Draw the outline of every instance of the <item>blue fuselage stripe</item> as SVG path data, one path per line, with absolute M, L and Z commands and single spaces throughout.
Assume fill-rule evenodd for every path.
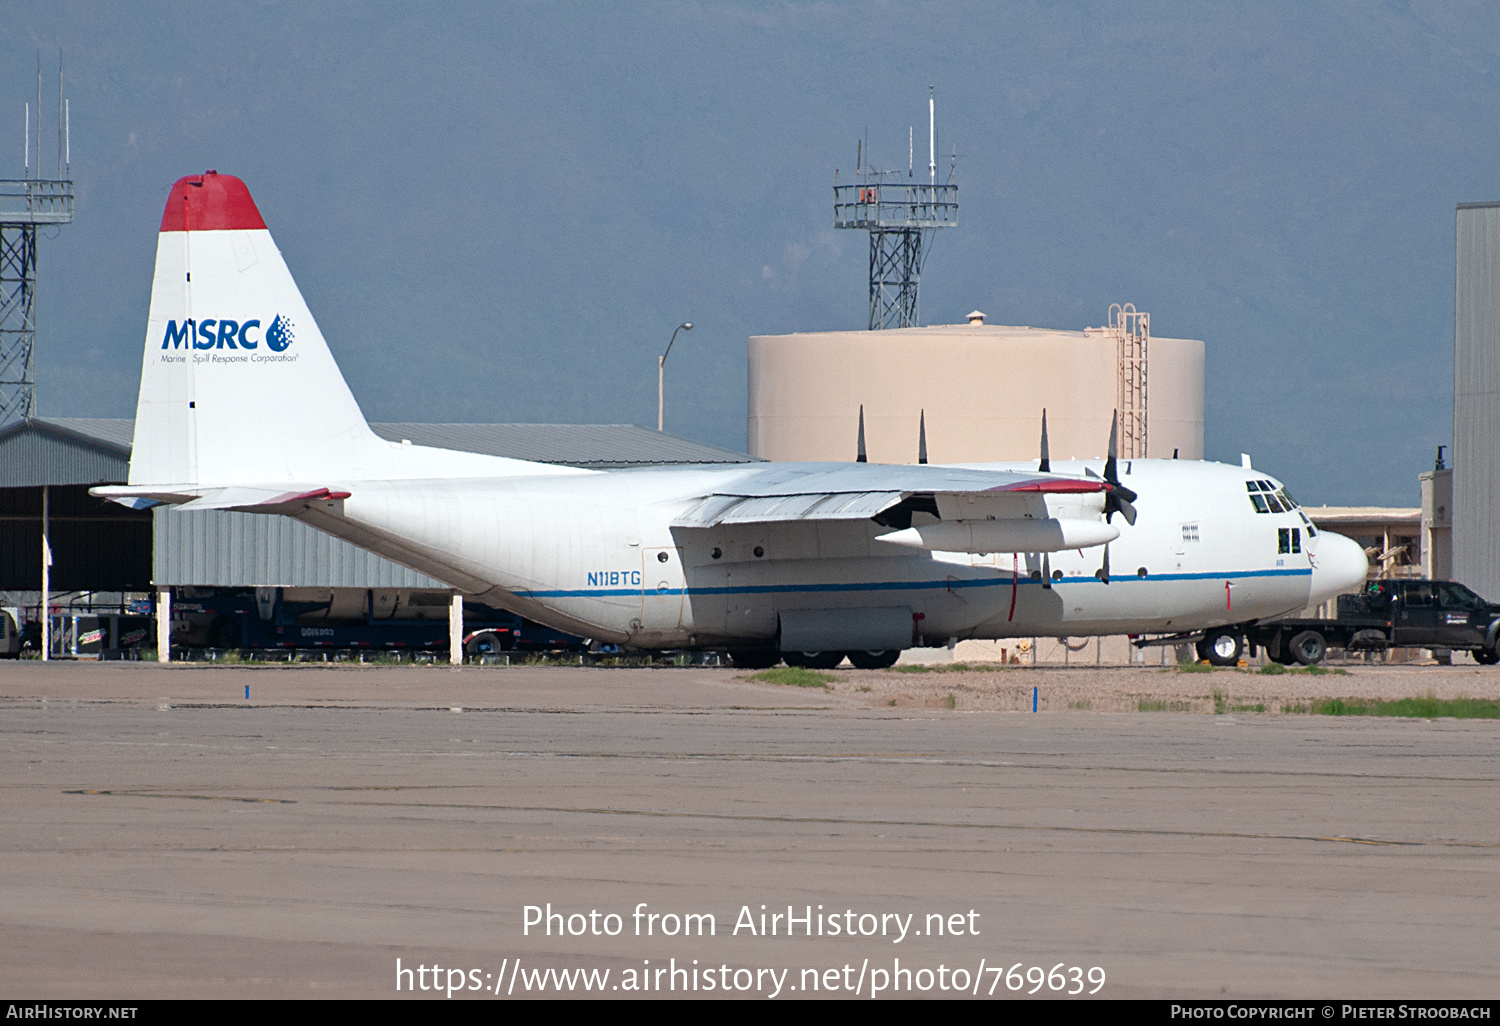
M 533 599 L 561 598 L 629 597 L 643 595 L 681 595 L 686 593 L 697 596 L 761 594 L 949 590 L 978 588 L 1013 587 L 1011 578 L 992 577 L 935 581 L 892 581 L 857 583 L 791 584 L 682 588 L 656 591 L 644 588 L 560 590 L 520 592 Z M 1237 579 L 1312 576 L 1311 568 L 1286 568 L 1218 573 L 1155 574 L 1142 577 L 1135 575 L 1112 577 L 1111 584 L 1130 584 L 1171 581 L 1222 580 L 1231 582 Z M 1103 584 L 1095 578 L 1082 576 L 1053 580 L 1053 587 L 1076 584 Z M 1021 586 L 1039 586 L 1044 582 L 1022 576 L 1016 583 Z

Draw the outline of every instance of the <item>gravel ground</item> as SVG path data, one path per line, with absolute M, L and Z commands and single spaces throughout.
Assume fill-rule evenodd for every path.
M 1315 675 L 1299 669 L 1272 676 L 1253 669 L 1225 668 L 1192 672 L 1171 667 L 1057 668 L 1002 667 L 913 672 L 915 668 L 873 672 L 848 670 L 834 671 L 833 693 L 877 706 L 914 707 L 950 707 L 960 710 L 1031 711 L 1034 688 L 1038 711 L 1149 712 L 1262 712 L 1269 714 L 1305 712 L 1309 702 L 1333 698 L 1396 699 L 1427 696 L 1500 699 L 1500 670 L 1463 664 L 1447 667 L 1432 665 L 1334 667 Z
M 1453 666 L 1415 665 L 1333 667 L 1316 676 L 1299 669 L 1272 676 L 1252 668 L 1191 671 L 1157 666 L 1075 668 L 979 665 L 969 669 L 902 667 L 881 671 L 835 670 L 827 688 L 804 688 L 753 681 L 751 671 L 711 667 L 601 668 L 557 665 L 501 667 L 302 665 L 229 666 L 27 661 L 0 666 L 0 702 L 45 699 L 71 701 L 225 702 L 247 704 L 303 704 L 533 708 L 752 708 L 798 706 L 1030 712 L 1034 688 L 1038 712 L 1109 713 L 1300 713 L 1313 701 L 1334 698 L 1500 698 L 1500 667 L 1481 668 L 1465 660 Z

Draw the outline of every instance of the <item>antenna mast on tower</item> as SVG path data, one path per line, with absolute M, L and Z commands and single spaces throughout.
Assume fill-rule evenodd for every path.
M 862 140 L 854 185 L 835 185 L 834 228 L 867 230 L 870 234 L 869 289 L 869 330 L 912 327 L 918 325 L 918 293 L 924 257 L 924 235 L 934 229 L 957 226 L 958 207 L 956 182 L 940 185 L 936 181 L 935 99 L 929 87 L 929 184 L 919 184 L 913 178 L 912 136 L 909 130 L 909 174 L 903 179 L 897 171 L 875 171 Z
M 36 314 L 37 226 L 68 224 L 73 220 L 74 199 L 70 171 L 70 128 L 67 101 L 63 94 L 61 55 L 59 59 L 58 154 L 58 178 L 49 180 L 42 177 L 41 64 L 38 58 L 38 88 L 36 112 L 27 102 L 25 110 L 24 178 L 0 180 L 0 425 L 36 416 L 34 373 Z M 35 131 L 35 160 L 32 164 L 33 127 Z

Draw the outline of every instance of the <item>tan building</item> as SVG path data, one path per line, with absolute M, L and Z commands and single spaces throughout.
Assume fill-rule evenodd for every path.
M 917 459 L 919 416 L 925 411 L 929 461 L 943 463 L 1033 459 L 1037 457 L 1041 411 L 1046 407 L 1053 459 L 1103 457 L 1113 411 L 1136 402 L 1144 409 L 1144 456 L 1203 458 L 1204 390 L 1204 343 L 1196 340 L 1135 336 L 1138 363 L 1131 364 L 1123 331 L 1094 327 L 1080 331 L 988 325 L 977 311 L 967 324 L 873 331 L 838 331 L 749 338 L 747 447 L 753 455 L 773 460 L 851 460 L 855 455 L 859 410 L 864 406 L 868 459 L 878 463 L 912 463 Z M 1121 455 L 1143 455 L 1125 443 Z
M 1325 507 L 1304 507 L 1303 511 L 1320 530 L 1326 529 L 1353 539 L 1364 548 L 1369 563 L 1368 578 L 1418 578 L 1427 576 L 1425 554 L 1422 548 L 1422 510 L 1418 508 L 1364 507 Z
M 1452 468 L 1445 468 L 1419 474 L 1422 498 L 1421 519 L 1422 530 L 1421 545 L 1423 576 L 1433 579 L 1452 579 L 1452 541 L 1453 473 Z

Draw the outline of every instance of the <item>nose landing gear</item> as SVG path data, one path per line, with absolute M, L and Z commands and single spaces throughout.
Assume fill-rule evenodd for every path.
M 1237 664 L 1243 652 L 1244 646 L 1243 636 L 1237 632 L 1225 629 L 1209 630 L 1203 640 L 1198 642 L 1196 647 L 1199 657 L 1216 666 L 1232 666 Z

